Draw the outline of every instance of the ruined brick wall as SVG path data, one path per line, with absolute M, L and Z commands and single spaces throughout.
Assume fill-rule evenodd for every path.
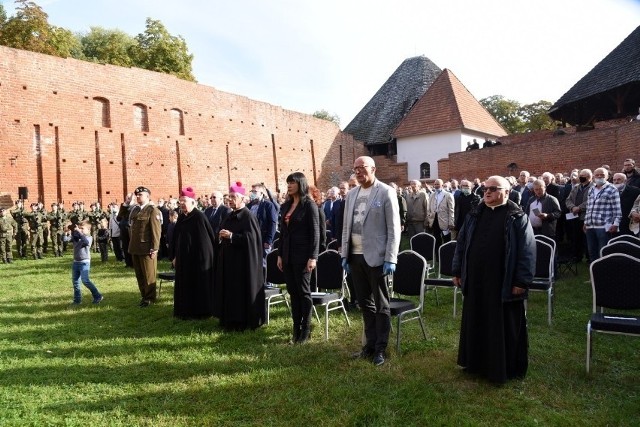
M 629 158 L 640 159 L 640 122 L 619 122 L 604 124 L 593 130 L 553 137 L 546 131 L 518 136 L 504 138 L 505 142 L 502 146 L 495 146 L 490 148 L 450 154 L 448 159 L 439 160 L 439 170 L 447 172 L 441 175 L 443 179 L 462 178 L 472 179 L 477 177 L 484 179 L 492 175 L 518 175 L 521 170 L 526 170 L 538 176 L 546 171 L 568 173 L 574 168 L 587 168 L 594 169 L 604 164 L 610 165 L 613 172 L 621 171 L 624 159 Z M 518 166 L 513 169 L 507 168 L 512 162 Z
M 322 190 L 348 177 L 355 158 L 363 153 L 362 144 L 345 134 L 333 123 L 245 97 L 219 91 L 214 88 L 181 80 L 169 75 L 133 68 L 125 68 L 54 57 L 0 46 L 0 195 L 15 200 L 19 186 L 28 187 L 30 201 L 40 200 L 47 204 L 57 200 L 119 201 L 138 185 L 149 186 L 153 198 L 178 194 L 180 187 L 192 185 L 200 196 L 217 189 L 226 190 L 231 182 L 240 181 L 247 185 L 263 181 L 270 189 L 283 188 L 286 176 L 293 171 L 301 171 Z

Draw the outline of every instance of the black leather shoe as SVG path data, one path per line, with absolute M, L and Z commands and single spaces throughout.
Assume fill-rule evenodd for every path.
M 384 364 L 385 363 L 385 359 L 383 351 L 378 353 L 377 352 L 373 358 L 373 364 L 376 366 L 380 366 Z
M 371 359 L 373 355 L 373 352 L 367 349 L 362 349 L 361 351 L 353 353 L 351 356 L 352 359 Z
M 142 308 L 149 307 L 151 305 L 151 301 L 147 300 L 142 300 L 144 301 L 141 301 L 139 306 Z

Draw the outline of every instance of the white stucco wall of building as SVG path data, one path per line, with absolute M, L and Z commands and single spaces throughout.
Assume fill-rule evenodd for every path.
M 447 158 L 449 153 L 463 151 L 467 148 L 467 142 L 471 141 L 475 138 L 481 147 L 485 140 L 486 134 L 463 132 L 459 130 L 445 132 L 401 138 L 397 138 L 397 162 L 406 162 L 408 165 L 408 176 L 409 180 L 416 179 L 420 179 L 421 175 L 420 171 L 420 167 L 422 163 L 426 162 L 430 164 L 430 176 L 426 179 L 433 180 L 439 178 L 438 173 L 438 159 Z M 496 138 L 489 137 L 491 140 Z

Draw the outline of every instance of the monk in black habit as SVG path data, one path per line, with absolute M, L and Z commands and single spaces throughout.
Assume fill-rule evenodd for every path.
M 181 191 L 179 200 L 181 213 L 178 218 L 173 233 L 169 256 L 175 269 L 174 304 L 174 316 L 183 319 L 195 319 L 213 317 L 214 243 L 216 239 L 211 226 L 204 214 L 196 208 L 195 192 L 190 186 Z
M 525 378 L 528 366 L 528 338 L 524 302 L 535 272 L 536 249 L 533 231 L 527 216 L 520 207 L 508 199 L 510 185 L 503 177 L 493 176 L 486 181 L 483 201 L 469 213 L 459 234 L 453 262 L 454 284 L 462 287 L 464 298 L 458 358 L 458 363 L 468 373 L 480 375 L 495 383 L 503 383 L 512 378 Z
M 257 219 L 245 206 L 244 198 L 246 193 L 240 182 L 230 187 L 229 202 L 233 211 L 221 224 L 219 234 L 219 242 L 216 247 L 215 276 L 214 315 L 219 318 L 221 326 L 228 330 L 240 331 L 248 328 L 254 329 L 262 325 L 265 318 L 265 301 L 264 290 L 261 231 Z

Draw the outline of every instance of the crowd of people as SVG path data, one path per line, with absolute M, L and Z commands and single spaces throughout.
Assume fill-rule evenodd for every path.
M 82 202 L 74 202 L 68 212 L 62 203 L 53 203 L 47 212 L 41 203 L 32 203 L 28 212 L 20 199 L 12 210 L 0 208 L 0 254 L 4 263 L 13 263 L 13 239 L 17 256 L 26 259 L 28 246 L 35 261 L 51 250 L 54 256 L 63 256 L 68 245 L 73 245 L 74 259 L 72 273 L 75 305 L 81 302 L 80 281 L 91 291 L 95 304 L 104 298 L 89 278 L 90 249 L 100 253 L 105 262 L 109 253 L 134 270 L 140 293 L 140 307 L 148 307 L 156 301 L 157 260 L 169 259 L 175 271 L 174 316 L 184 319 L 218 317 L 223 328 L 232 331 L 258 328 L 265 320 L 265 258 L 270 251 L 278 250 L 277 267 L 283 271 L 291 302 L 292 344 L 307 343 L 311 333 L 311 279 L 319 254 L 329 246 L 339 251 L 348 282 L 351 308 L 359 307 L 364 321 L 365 345 L 353 357 L 370 359 L 375 365 L 384 365 L 390 328 L 389 295 L 385 277 L 394 273 L 402 232 L 409 238 L 425 231 L 435 236 L 437 246 L 454 239 L 458 242 L 453 266 L 454 280 L 465 296 L 458 363 L 471 373 L 478 373 L 498 383 L 527 374 L 527 331 L 523 305 L 535 266 L 534 235 L 539 234 L 552 238 L 576 260 L 594 261 L 610 238 L 619 234 L 638 234 L 640 226 L 640 171 L 632 159 L 626 159 L 618 174 L 605 165 L 594 169 L 575 169 L 567 173 L 542 172 L 538 177 L 522 170 L 518 176 L 493 176 L 486 179 L 436 180 L 430 185 L 417 179 L 405 186 L 381 183 L 376 177 L 374 159 L 364 156 L 356 159 L 351 178 L 321 193 L 300 171 L 287 176 L 287 191 L 273 194 L 263 183 L 252 184 L 249 191 L 238 181 L 227 190 L 199 196 L 191 186 L 182 189 L 178 198 L 152 200 L 149 189 L 141 185 L 119 205 L 112 202 L 104 212 L 96 202 L 86 211 Z

